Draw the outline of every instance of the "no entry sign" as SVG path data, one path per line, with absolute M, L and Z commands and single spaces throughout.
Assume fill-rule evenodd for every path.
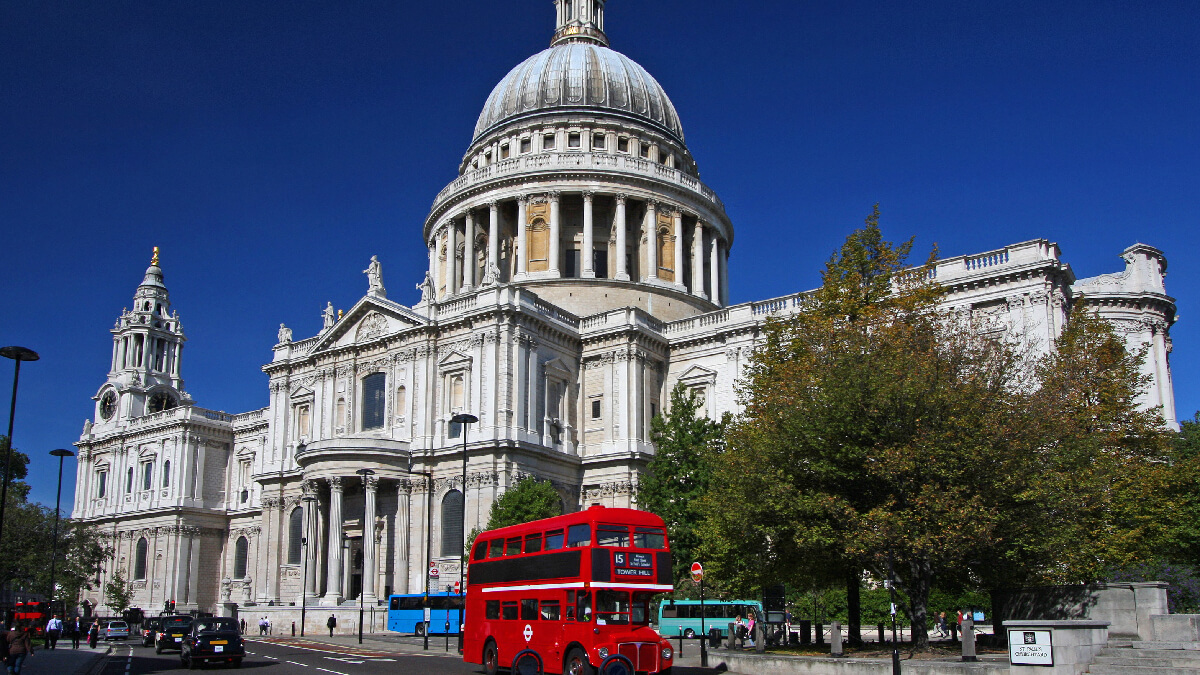
M 702 565 L 698 562 L 694 562 L 690 568 L 690 575 L 694 583 L 699 583 L 703 579 L 704 573 Z

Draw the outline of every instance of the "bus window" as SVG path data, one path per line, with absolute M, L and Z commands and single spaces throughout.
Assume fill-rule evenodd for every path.
M 519 537 L 507 539 L 507 542 L 505 554 L 506 556 L 519 555 L 521 552 L 521 538 Z
M 591 621 L 592 610 L 590 593 L 581 591 L 577 593 L 576 607 L 578 620 L 584 622 Z
M 502 614 L 504 620 L 518 620 L 518 606 L 516 602 L 503 602 Z
M 622 591 L 601 590 L 596 592 L 596 619 L 597 625 L 616 624 L 628 624 L 630 618 L 629 593 Z
M 486 601 L 485 610 L 485 615 L 487 619 L 495 620 L 500 618 L 500 602 L 496 600 Z
M 576 610 L 575 606 L 576 602 L 576 592 L 572 590 L 567 592 L 567 596 L 566 619 L 570 620 L 574 620 L 576 615 Z
M 542 542 L 540 533 L 537 534 L 527 535 L 525 539 L 525 553 L 533 553 L 541 551 L 541 546 Z
M 705 618 L 723 618 L 724 611 L 720 605 L 706 605 L 704 608 L 704 614 Z
M 630 540 L 628 528 L 619 526 L 607 525 L 601 525 L 597 527 L 596 542 L 598 546 L 628 548 Z
M 555 600 L 551 601 L 541 601 L 541 619 L 549 621 L 558 621 L 561 617 L 559 601 Z
M 662 530 L 655 528 L 647 528 L 637 527 L 635 531 L 633 539 L 635 548 L 662 549 L 666 549 L 665 536 Z
M 390 599 L 389 610 L 399 610 L 400 606 L 400 597 L 393 597 Z
M 586 524 L 580 524 L 576 525 L 571 525 L 568 530 L 566 545 L 567 548 L 586 546 L 590 544 L 591 537 L 590 526 Z
M 679 606 L 671 605 L 663 605 L 662 610 L 662 614 L 663 618 L 678 618 L 678 612 Z
M 497 558 L 503 556 L 504 540 L 502 539 L 497 539 L 489 542 L 489 558 Z
M 555 550 L 563 548 L 564 537 L 563 536 L 563 530 L 559 529 L 560 530 L 553 530 L 546 533 L 545 542 L 545 550 Z
M 634 624 L 640 624 L 644 625 L 649 623 L 649 605 L 652 594 L 647 592 L 632 592 L 631 613 L 631 622 Z
M 521 620 L 527 621 L 530 620 L 536 620 L 538 617 L 538 599 L 522 599 L 521 601 L 521 611 L 520 609 Z
M 487 546 L 486 542 L 477 542 L 474 547 L 472 559 L 477 561 L 482 560 L 486 557 L 487 550 Z

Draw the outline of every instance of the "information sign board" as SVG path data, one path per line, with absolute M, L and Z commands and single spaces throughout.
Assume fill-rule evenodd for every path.
M 1008 629 L 1008 636 L 1010 665 L 1020 665 L 1053 666 L 1052 635 L 1051 630 L 1034 630 Z

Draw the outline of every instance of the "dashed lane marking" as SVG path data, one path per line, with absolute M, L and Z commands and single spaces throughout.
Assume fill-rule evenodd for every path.
M 309 667 L 309 664 L 306 664 L 288 660 L 290 661 L 285 661 L 288 663 L 305 667 Z
M 317 670 L 319 670 L 337 675 L 347 675 L 347 674 L 339 672 L 340 671 L 335 671 L 322 668 L 317 668 Z

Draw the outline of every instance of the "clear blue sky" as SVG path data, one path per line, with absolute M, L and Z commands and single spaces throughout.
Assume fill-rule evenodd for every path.
M 130 301 L 155 245 L 188 338 L 183 360 L 187 389 L 202 406 L 236 412 L 267 403 L 266 363 L 281 321 L 302 337 L 316 333 L 326 300 L 347 309 L 368 289 L 363 269 L 372 254 L 380 256 L 390 297 L 412 304 L 426 261 L 420 228 L 434 195 L 452 179 L 487 94 L 511 67 L 546 46 L 554 26 L 551 0 L 429 2 L 272 0 L 136 1 L 8 0 L 0 5 L 0 291 L 0 342 L 39 350 L 43 360 L 23 368 L 16 423 L 16 446 L 33 456 L 33 497 L 53 504 L 56 467 L 46 452 L 76 441 L 110 363 L 110 326 Z M 1180 301 L 1173 366 L 1180 417 L 1200 408 L 1197 294 L 1197 198 L 1200 194 L 1200 49 L 1200 6 L 1193 0 L 1144 2 L 1081 1 L 775 2 L 610 0 L 606 23 L 613 46 L 648 68 L 673 98 L 704 179 L 724 200 L 737 231 L 730 268 L 732 302 L 760 299 L 814 287 L 822 262 L 879 201 L 886 235 L 898 240 L 915 234 L 921 251 L 936 242 L 945 256 L 979 252 L 1039 236 L 1058 242 L 1079 277 L 1121 270 L 1120 251 L 1137 240 L 1163 248 L 1169 260 L 1168 290 Z M 0 417 L 6 422 L 13 363 L 0 361 Z M 72 470 L 63 497 L 70 504 Z

